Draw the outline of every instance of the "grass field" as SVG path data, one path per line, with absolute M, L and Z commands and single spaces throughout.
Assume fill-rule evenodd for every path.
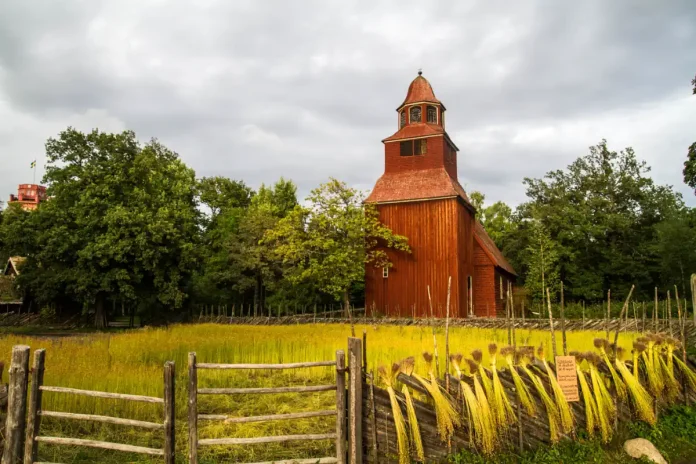
M 13 345 L 22 344 L 47 349 L 45 384 L 85 389 L 155 396 L 162 396 L 162 365 L 168 359 L 176 362 L 177 451 L 178 461 L 185 462 L 187 405 L 186 398 L 187 360 L 189 351 L 195 351 L 199 362 L 242 363 L 270 363 L 333 360 L 337 349 L 345 349 L 350 327 L 344 324 L 277 326 L 255 326 L 201 324 L 172 326 L 167 329 L 141 329 L 115 334 L 90 334 L 59 338 L 35 338 L 10 334 L 0 339 L 0 359 L 8 360 Z M 235 396 L 199 396 L 200 412 L 243 416 L 329 409 L 335 406 L 335 393 Z M 357 326 L 358 335 L 367 330 L 368 364 L 370 369 L 411 356 L 418 360 L 416 371 L 423 371 L 420 352 L 433 350 L 432 329 L 425 327 Z M 235 387 L 305 385 L 333 383 L 335 373 L 330 367 L 291 371 L 199 371 L 199 387 Z M 200 450 L 200 463 L 245 462 L 333 455 L 333 444 L 329 442 L 304 442 L 296 445 L 265 445 L 237 447 L 213 447 Z M 58 393 L 44 393 L 43 409 L 90 414 L 101 414 L 158 422 L 162 420 L 161 405 L 82 397 Z M 42 435 L 90 438 L 160 448 L 163 441 L 160 433 L 114 425 L 100 425 L 46 418 L 42 421 Z M 243 424 L 199 423 L 200 438 L 232 437 L 330 432 L 334 430 L 334 417 L 285 422 Z M 39 460 L 67 463 L 159 462 L 135 455 L 61 446 L 39 445 Z M 453 327 L 450 331 L 450 350 L 468 355 L 473 349 L 485 349 L 489 342 L 495 341 L 501 346 L 507 344 L 507 331 Z M 592 340 L 604 332 L 568 332 L 568 347 L 573 350 L 593 350 Z M 522 330 L 517 333 L 518 344 L 550 345 L 550 332 Z M 441 366 L 444 370 L 444 328 L 437 330 Z M 619 343 L 628 349 L 638 334 L 621 333 Z M 561 335 L 556 333 L 557 345 L 561 354 Z M 547 347 L 546 353 L 550 358 L 552 350 Z

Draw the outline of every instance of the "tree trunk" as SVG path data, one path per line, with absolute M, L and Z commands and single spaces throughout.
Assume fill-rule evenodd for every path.
M 99 294 L 96 299 L 95 316 L 95 327 L 100 329 L 106 327 L 106 316 L 104 306 L 104 298 L 102 294 Z

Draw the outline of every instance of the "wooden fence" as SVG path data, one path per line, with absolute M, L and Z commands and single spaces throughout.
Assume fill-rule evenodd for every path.
M 398 454 L 396 432 L 389 393 L 385 390 L 374 385 L 373 375 L 369 373 L 363 377 L 362 387 L 367 394 L 363 400 L 363 438 L 366 460 L 370 463 L 398 463 Z M 456 407 L 462 418 L 462 426 L 456 429 L 449 443 L 443 443 L 439 437 L 435 409 L 430 403 L 413 399 L 414 406 L 421 434 L 425 455 L 425 463 L 448 462 L 448 456 L 462 449 L 472 450 L 466 413 L 462 404 L 459 380 L 450 376 L 449 399 Z M 516 391 L 510 370 L 501 369 L 498 374 L 507 396 L 517 418 L 517 423 L 500 436 L 502 440 L 501 448 L 521 451 L 534 449 L 541 445 L 550 444 L 550 430 L 538 392 L 528 378 L 521 376 L 537 406 L 538 413 L 536 417 L 529 416 L 524 408 L 518 408 Z M 585 405 L 583 401 L 569 402 L 577 431 L 586 427 Z M 429 393 L 419 382 L 403 373 L 398 375 L 398 381 L 427 398 L 430 398 Z M 618 422 L 629 422 L 634 420 L 629 404 L 617 401 Z M 547 391 L 551 391 L 550 382 L 544 367 L 537 363 L 538 369 L 532 368 L 535 374 L 539 377 Z M 406 419 L 405 398 L 401 392 L 395 391 L 403 414 Z M 688 398 L 681 396 L 681 401 L 693 404 L 696 399 L 694 392 L 690 392 Z M 446 390 L 446 382 L 440 381 L 441 387 Z M 465 381 L 473 388 L 473 382 L 467 378 Z M 574 437 L 561 434 L 561 438 L 570 439 Z M 549 363 L 554 373 L 556 367 Z
M 2 464 L 15 464 L 21 462 L 25 464 L 43 464 L 37 461 L 38 443 L 89 447 L 163 457 L 166 464 L 175 464 L 175 413 L 174 409 L 175 367 L 173 361 L 164 364 L 164 398 L 78 389 L 43 385 L 45 356 L 45 349 L 36 350 L 34 354 L 34 364 L 31 373 L 31 393 L 27 402 L 27 387 L 29 383 L 28 366 L 30 347 L 16 345 L 13 349 L 9 383 L 8 412 Z M 164 448 L 160 449 L 79 438 L 40 436 L 41 418 L 48 417 L 71 420 L 97 422 L 164 431 Z M 106 416 L 43 410 L 42 405 L 43 392 L 66 394 L 159 404 L 163 405 L 164 418 L 163 423 L 150 422 Z
M 362 340 L 355 338 L 348 338 L 348 368 L 346 368 L 346 356 L 343 350 L 337 350 L 335 360 L 329 361 L 302 362 L 282 364 L 233 364 L 197 363 L 196 353 L 189 353 L 188 414 L 189 444 L 188 464 L 198 464 L 198 447 L 220 445 L 243 445 L 313 440 L 335 440 L 335 456 L 303 459 L 274 460 L 272 464 L 362 464 L 363 449 L 362 440 L 362 363 L 363 359 Z M 324 392 L 322 391 L 336 391 L 336 409 L 327 410 L 246 417 L 236 417 L 219 414 L 200 414 L 198 410 L 198 395 L 263 394 Z M 292 386 L 261 388 L 198 388 L 198 369 L 240 370 L 263 369 L 283 370 L 290 369 L 326 367 L 336 367 L 336 380 L 335 384 L 312 386 Z M 249 438 L 230 438 L 198 439 L 198 420 L 224 421 L 228 423 L 240 423 L 290 420 L 336 415 L 336 425 L 335 432 L 298 435 L 270 436 Z

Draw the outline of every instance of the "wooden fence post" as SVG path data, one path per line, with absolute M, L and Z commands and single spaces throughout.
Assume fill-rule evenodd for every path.
M 336 426 L 337 430 L 336 441 L 336 448 L 337 464 L 346 464 L 346 458 L 346 391 L 345 368 L 345 354 L 343 350 L 336 351 L 336 384 L 337 388 L 336 403 L 337 413 Z
M 35 351 L 34 356 L 34 362 L 32 375 L 31 392 L 29 399 L 29 403 L 24 456 L 24 464 L 33 464 L 37 459 L 37 453 L 38 445 L 35 439 L 39 432 L 41 416 L 40 416 L 42 392 L 39 387 L 43 385 L 45 354 L 45 349 L 40 349 Z
M 5 427 L 5 440 L 2 464 L 15 464 L 21 461 L 24 442 L 27 395 L 28 374 L 30 347 L 25 345 L 15 345 L 12 351 L 11 364 L 9 370 L 8 403 Z
M 164 365 L 164 423 L 165 441 L 164 445 L 165 459 L 165 464 L 175 464 L 175 363 L 172 361 L 167 361 Z
M 350 458 L 350 464 L 362 464 L 363 460 L 362 437 L 362 371 L 361 367 L 362 353 L 362 340 L 352 337 L 348 339 L 349 361 L 349 422 L 350 426 L 349 439 L 350 450 L 349 454 Z
M 197 453 L 198 443 L 197 418 L 197 381 L 196 358 L 196 353 L 190 351 L 188 361 L 189 374 L 188 389 L 188 416 L 189 438 L 189 451 L 188 449 L 189 464 L 198 464 L 198 459 Z

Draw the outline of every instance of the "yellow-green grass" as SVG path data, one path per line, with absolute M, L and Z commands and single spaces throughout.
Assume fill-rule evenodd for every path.
M 336 349 L 345 349 L 350 327 L 346 324 L 331 324 L 276 326 L 255 326 L 200 324 L 172 326 L 166 329 L 142 329 L 116 334 L 93 334 L 53 339 L 11 335 L 0 338 L 0 358 L 7 363 L 13 345 L 22 344 L 47 349 L 45 384 L 85 389 L 155 396 L 162 396 L 162 365 L 168 359 L 176 362 L 177 461 L 184 462 L 187 444 L 186 411 L 187 352 L 195 351 L 199 362 L 240 363 L 277 363 L 303 361 L 334 360 Z M 209 396 L 199 396 L 199 412 L 245 416 L 329 409 L 335 406 L 335 394 L 329 392 L 304 394 Z M 416 373 L 427 374 L 420 352 L 433 350 L 432 332 L 430 327 L 377 326 L 356 326 L 357 334 L 367 331 L 368 369 L 390 364 L 410 356 L 416 356 Z M 287 371 L 199 371 L 199 387 L 231 387 L 311 385 L 332 383 L 335 375 L 331 367 Z M 200 463 L 245 462 L 333 455 L 333 443 L 324 441 L 248 446 L 200 448 Z M 43 409 L 161 421 L 161 406 L 157 405 L 83 397 L 58 393 L 44 393 Z M 153 447 L 162 447 L 161 433 L 113 425 L 101 425 L 46 418 L 42 422 L 42 435 L 65 436 L 99 439 Z M 199 423 L 200 438 L 233 437 L 332 432 L 335 426 L 332 416 L 302 420 L 247 424 Z M 159 462 L 154 459 L 134 455 L 61 446 L 40 445 L 39 460 L 57 462 Z M 450 328 L 450 352 L 468 353 L 477 348 L 483 349 L 491 342 L 506 345 L 507 330 L 464 328 Z M 538 346 L 542 342 L 547 346 L 546 355 L 551 357 L 550 332 L 544 331 L 517 330 L 518 344 Z M 568 333 L 568 346 L 577 351 L 591 351 L 593 338 L 603 335 L 598 331 Z M 444 329 L 437 329 L 440 358 L 440 372 L 444 372 Z M 638 334 L 621 333 L 618 344 L 628 349 Z M 502 368 L 505 362 L 502 358 L 497 361 Z M 490 362 L 485 354 L 484 365 Z M 563 353 L 559 342 L 558 353 Z

